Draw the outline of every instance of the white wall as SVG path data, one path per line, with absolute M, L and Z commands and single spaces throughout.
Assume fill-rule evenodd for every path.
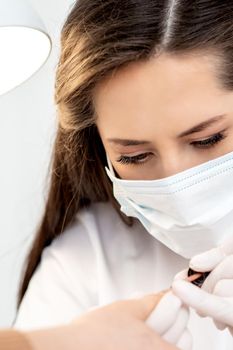
M 34 234 L 36 225 L 43 210 L 45 193 L 44 184 L 56 129 L 56 116 L 53 98 L 54 90 L 54 76 L 59 53 L 59 40 L 61 27 L 74 1 L 60 0 L 30 0 L 32 4 L 41 16 L 53 42 L 53 48 L 51 56 L 44 66 L 29 80 L 7 94 L 0 96 L 0 211 L 0 321 L 0 327 L 10 326 L 15 316 L 16 295 L 23 261 Z

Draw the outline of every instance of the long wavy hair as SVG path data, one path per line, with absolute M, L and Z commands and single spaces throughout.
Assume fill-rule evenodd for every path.
M 122 67 L 136 61 L 144 61 L 161 54 L 180 55 L 193 53 L 200 54 L 209 52 L 216 55 L 218 64 L 217 74 L 222 87 L 232 91 L 233 83 L 233 1 L 228 0 L 85 0 L 79 0 L 73 4 L 70 12 L 63 25 L 60 39 L 61 51 L 56 71 L 55 88 L 54 96 L 58 121 L 58 126 L 48 173 L 48 191 L 44 212 L 40 221 L 32 247 L 27 259 L 20 288 L 18 300 L 19 305 L 27 289 L 30 280 L 41 259 L 43 248 L 50 245 L 54 238 L 63 233 L 66 228 L 72 221 L 79 210 L 93 202 L 104 201 L 110 201 L 114 206 L 125 223 L 131 225 L 132 221 L 119 211 L 119 206 L 113 196 L 111 184 L 104 170 L 106 163 L 105 151 L 95 123 L 96 117 L 93 101 L 93 94 L 95 86 L 103 79 L 113 74 Z

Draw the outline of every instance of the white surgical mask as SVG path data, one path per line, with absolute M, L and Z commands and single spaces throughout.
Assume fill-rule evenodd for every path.
M 109 158 L 107 156 L 109 168 L 105 168 L 107 173 L 113 184 L 113 192 L 115 197 L 121 206 L 121 211 L 128 216 L 137 217 L 149 233 L 165 245 L 178 254 L 186 258 L 190 258 L 195 255 L 220 245 L 224 240 L 233 235 L 233 151 L 222 156 L 206 162 L 171 176 L 162 179 L 154 180 L 124 180 L 116 177 Z

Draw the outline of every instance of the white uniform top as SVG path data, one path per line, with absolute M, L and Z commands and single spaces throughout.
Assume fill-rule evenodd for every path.
M 134 227 L 128 227 L 121 219 L 110 203 L 97 203 L 92 205 L 87 209 L 83 209 L 76 215 L 75 222 L 67 227 L 64 234 L 53 241 L 51 245 L 44 249 L 41 262 L 30 282 L 28 289 L 22 302 L 19 311 L 14 327 L 20 329 L 31 329 L 61 324 L 71 321 L 92 307 L 107 304 L 117 300 L 131 297 L 135 292 L 146 293 L 158 292 L 169 287 L 175 274 L 188 266 L 188 261 L 173 252 L 150 235 L 136 218 Z M 201 318 L 192 309 L 188 327 L 193 335 L 194 343 L 193 350 L 233 350 L 233 339 L 228 330 L 219 331 L 210 318 Z

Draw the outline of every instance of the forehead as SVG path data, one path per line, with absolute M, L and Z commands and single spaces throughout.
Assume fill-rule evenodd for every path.
M 202 118 L 218 114 L 222 107 L 224 92 L 221 88 L 215 73 L 216 66 L 214 57 L 209 55 L 194 55 L 178 56 L 162 55 L 147 61 L 131 63 L 127 66 L 118 70 L 115 74 L 99 83 L 95 90 L 94 97 L 94 103 L 97 114 L 97 123 L 100 127 L 103 123 L 105 128 L 111 125 L 122 128 L 122 122 L 132 124 L 145 122 L 149 124 L 170 119 L 176 122 L 188 117 L 192 119 L 194 115 L 198 115 Z

